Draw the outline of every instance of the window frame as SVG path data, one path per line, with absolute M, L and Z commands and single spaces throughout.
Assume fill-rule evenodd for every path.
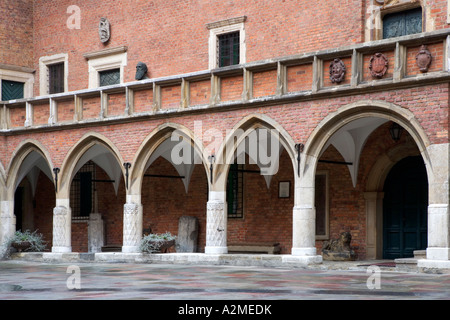
M 127 47 L 125 46 L 108 49 L 87 53 L 83 55 L 88 61 L 89 85 L 88 84 L 89 89 L 100 88 L 100 72 L 105 71 L 116 69 L 120 69 L 120 84 L 124 83 L 124 70 L 127 65 Z
M 40 85 L 40 96 L 50 95 L 49 70 L 49 66 L 57 64 L 64 63 L 64 92 L 68 92 L 68 75 L 69 71 L 68 64 L 68 56 L 67 52 L 62 54 L 57 54 L 50 56 L 44 56 L 39 59 L 39 69 L 40 77 L 39 75 Z
M 218 47 L 219 36 L 235 32 L 239 32 L 239 52 L 240 50 L 239 64 L 243 64 L 246 63 L 246 43 L 245 26 L 246 16 L 241 16 L 243 17 L 234 18 L 211 23 L 207 24 L 207 29 L 209 29 L 209 69 L 214 69 L 219 68 L 219 64 Z
M 380 4 L 369 6 L 368 9 L 369 10 L 366 15 L 365 36 L 365 41 L 372 41 L 383 40 L 383 20 L 386 15 L 394 13 L 399 13 L 407 11 L 421 8 L 422 12 L 422 32 L 434 31 L 434 26 L 427 18 L 430 14 L 430 6 L 422 5 L 421 2 L 408 2 L 406 3 L 402 3 L 392 4 L 385 6 Z
M 420 8 L 421 16 L 421 31 L 417 33 L 413 33 L 416 34 L 424 32 L 424 28 L 423 9 L 422 7 L 413 7 L 415 8 L 410 8 L 403 10 L 391 12 L 386 12 L 383 14 L 381 19 L 382 23 L 382 29 L 380 33 L 381 40 L 382 39 L 390 39 L 395 37 L 384 38 L 385 32 L 385 19 L 387 16 L 400 15 L 406 16 L 408 13 L 412 13 L 412 11 L 418 11 Z M 408 34 L 404 34 L 403 36 L 410 35 Z M 399 37 L 401 36 L 396 36 Z
M 2 80 L 18 82 L 24 83 L 24 99 L 30 98 L 33 96 L 34 76 L 35 70 L 23 67 L 8 65 L 0 64 L 0 101 L 2 97 L 1 87 L 2 88 L 1 84 Z

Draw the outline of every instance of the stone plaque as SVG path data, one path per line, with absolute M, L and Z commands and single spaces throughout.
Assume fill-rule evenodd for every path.
M 341 83 L 344 79 L 346 71 L 346 67 L 344 63 L 341 59 L 335 58 L 330 64 L 329 71 L 330 75 L 330 79 L 332 83 Z
M 384 54 L 380 53 L 377 53 L 371 57 L 369 67 L 371 74 L 374 78 L 381 78 L 386 74 L 388 67 L 388 60 Z
M 420 50 L 416 56 L 416 61 L 417 65 L 422 73 L 424 73 L 428 72 L 428 70 L 431 64 L 432 58 L 432 56 L 426 45 L 422 45 Z
M 185 252 L 197 252 L 198 228 L 198 220 L 196 217 L 186 216 L 182 216 L 179 220 L 179 225 L 177 238 L 176 243 L 176 253 Z
M 111 33 L 110 30 L 110 23 L 108 19 L 106 18 L 101 18 L 99 24 L 99 33 L 100 41 L 103 43 L 105 43 L 109 41 Z

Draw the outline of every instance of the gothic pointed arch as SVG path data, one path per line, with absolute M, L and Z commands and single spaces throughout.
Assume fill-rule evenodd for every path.
M 69 151 L 62 165 L 59 176 L 59 182 L 58 193 L 60 198 L 69 198 L 70 185 L 73 178 L 80 168 L 87 162 L 91 160 L 97 165 L 103 169 L 113 182 L 116 193 L 119 185 L 125 175 L 125 170 L 123 166 L 123 159 L 117 147 L 106 137 L 98 133 L 90 132 L 83 136 Z
M 166 123 L 159 126 L 148 135 L 141 145 L 136 154 L 131 167 L 129 182 L 129 194 L 141 195 L 142 181 L 145 172 L 155 159 L 161 156 L 166 158 L 176 169 L 180 175 L 185 175 L 186 177 L 182 179 L 187 191 L 189 183 L 189 173 L 192 173 L 192 165 L 197 164 L 203 164 L 206 176 L 210 179 L 207 164 L 207 156 L 204 152 L 202 141 L 196 137 L 193 132 L 184 126 L 173 123 Z M 186 154 L 179 152 L 182 148 Z
M 382 101 L 368 100 L 362 100 L 342 107 L 335 112 L 328 115 L 313 131 L 305 145 L 304 155 L 301 167 L 301 176 L 312 177 L 316 169 L 318 161 L 323 150 L 334 134 L 349 124 L 366 119 L 380 119 L 386 121 L 392 121 L 397 123 L 406 130 L 413 139 L 423 158 L 427 168 L 429 176 L 432 176 L 432 168 L 429 154 L 427 148 L 431 144 L 425 132 L 412 112 L 406 109 L 394 104 Z M 312 183 L 311 179 L 308 179 L 310 183 Z
M 214 175 L 215 187 L 225 191 L 227 181 L 227 177 L 230 166 L 237 154 L 246 152 L 251 159 L 263 169 L 263 165 L 258 163 L 258 155 L 252 155 L 249 148 L 255 147 L 255 145 L 262 136 L 258 133 L 265 132 L 263 136 L 268 146 L 264 151 L 273 155 L 280 154 L 280 150 L 271 147 L 274 141 L 280 148 L 284 148 L 292 162 L 293 168 L 293 172 L 297 174 L 297 168 L 296 161 L 297 157 L 295 149 L 296 142 L 292 138 L 288 132 L 278 123 L 268 116 L 260 114 L 252 114 L 240 120 L 226 136 L 222 143 L 219 147 L 215 156 L 216 160 Z M 276 170 L 267 170 L 266 177 L 270 177 L 271 173 L 276 173 Z M 246 141 L 247 138 L 251 141 Z M 268 163 L 272 164 L 269 160 Z
M 44 146 L 39 141 L 31 139 L 27 139 L 22 141 L 13 153 L 11 159 L 7 172 L 8 179 L 7 179 L 6 184 L 8 192 L 8 198 L 12 199 L 12 198 L 17 187 L 24 177 L 28 177 L 35 190 L 37 181 L 37 176 L 40 170 L 53 182 L 53 177 L 52 173 L 53 165 L 50 154 Z

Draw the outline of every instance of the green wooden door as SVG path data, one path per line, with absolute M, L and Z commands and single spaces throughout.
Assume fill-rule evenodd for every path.
M 392 259 L 406 257 L 413 257 L 413 251 L 418 250 L 425 249 L 427 245 L 427 217 L 428 195 L 428 184 L 425 166 L 421 156 L 404 158 L 394 166 L 387 177 L 384 188 L 383 225 L 383 259 Z

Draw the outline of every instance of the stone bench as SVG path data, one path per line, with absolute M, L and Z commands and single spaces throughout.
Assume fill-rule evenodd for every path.
M 120 245 L 106 245 L 101 247 L 101 252 L 121 252 L 122 250 L 122 246 Z
M 233 243 L 228 245 L 228 252 L 231 253 L 261 253 L 274 254 L 278 254 L 281 252 L 281 248 L 279 243 L 267 242 L 269 243 Z

